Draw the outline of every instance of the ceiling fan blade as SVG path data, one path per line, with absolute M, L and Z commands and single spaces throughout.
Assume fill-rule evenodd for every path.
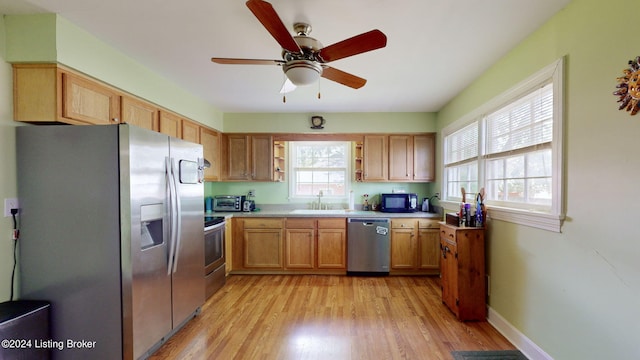
M 278 60 L 256 59 L 249 59 L 227 58 L 218 58 L 214 57 L 210 59 L 212 62 L 220 64 L 227 64 L 250 65 L 281 65 L 285 62 L 282 60 Z
M 362 87 L 366 84 L 367 80 L 343 71 L 327 66 L 323 66 L 323 71 L 321 76 L 325 78 L 355 89 L 358 89 Z
M 386 35 L 379 30 L 376 29 L 350 38 L 328 46 L 321 49 L 318 54 L 323 61 L 329 62 L 366 52 L 382 48 L 386 46 L 387 39 Z
M 271 4 L 265 1 L 259 0 L 250 0 L 245 3 L 251 11 L 273 37 L 278 42 L 282 48 L 291 52 L 298 53 L 302 52 L 300 48 L 275 11 Z

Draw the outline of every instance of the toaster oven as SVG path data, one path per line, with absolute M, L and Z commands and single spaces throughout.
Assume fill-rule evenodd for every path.
M 243 207 L 245 199 L 245 196 L 237 195 L 218 195 L 213 197 L 213 211 L 220 212 L 238 212 L 243 211 Z

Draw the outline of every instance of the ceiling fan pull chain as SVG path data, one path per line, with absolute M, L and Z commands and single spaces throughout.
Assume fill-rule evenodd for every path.
M 318 93 L 317 98 L 320 99 L 321 99 L 320 84 L 320 82 L 322 81 L 318 80 Z
M 283 103 L 286 103 L 286 95 L 283 95 Z

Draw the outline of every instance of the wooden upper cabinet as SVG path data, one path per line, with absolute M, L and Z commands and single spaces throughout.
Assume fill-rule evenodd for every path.
M 386 181 L 388 176 L 387 136 L 383 135 L 368 135 L 364 137 L 363 151 L 364 155 L 363 172 L 363 181 Z
M 14 64 L 14 120 L 19 121 L 41 123 L 61 122 L 71 124 L 108 124 L 120 122 L 120 93 L 113 88 L 99 83 L 52 64 Z
M 413 154 L 413 137 L 409 135 L 389 135 L 389 181 L 409 181 L 413 180 L 413 167 L 414 163 Z
M 419 135 L 389 135 L 389 181 L 404 181 L 427 182 L 435 180 L 435 134 L 423 134 Z
M 225 134 L 221 137 L 223 138 L 221 151 L 223 160 L 222 169 L 222 178 L 225 180 L 240 181 L 274 181 L 274 160 L 273 137 L 269 135 L 226 134 Z
M 223 136 L 224 143 L 222 147 L 225 161 L 223 175 L 226 180 L 249 180 L 249 168 L 250 164 L 249 159 L 249 135 L 228 134 Z
M 159 109 L 152 104 L 126 96 L 121 97 L 121 122 L 126 123 L 150 130 L 157 131 L 159 130 L 159 126 L 158 117 Z
M 213 130 L 201 126 L 200 131 L 200 143 L 202 144 L 204 157 L 210 163 L 210 167 L 205 169 L 205 181 L 220 181 L 220 134 Z
M 159 118 L 159 131 L 167 135 L 177 138 L 181 138 L 182 134 L 182 129 L 181 118 L 177 115 L 170 112 L 165 111 L 161 110 Z
M 89 124 L 107 124 L 118 123 L 120 119 L 120 94 L 113 90 L 97 83 L 69 73 L 62 73 L 62 97 L 63 101 L 62 112 L 62 118 L 77 120 Z
M 182 119 L 181 122 L 181 139 L 188 141 L 195 143 L 200 143 L 200 127 L 197 123 Z
M 413 180 L 416 181 L 429 181 L 427 182 L 435 181 L 435 134 L 431 133 L 430 134 L 418 135 L 413 135 L 413 169 L 414 175 Z
M 251 136 L 251 180 L 256 181 L 269 181 L 273 180 L 274 171 L 273 170 L 273 140 L 272 136 L 266 135 L 259 135 L 257 136 Z

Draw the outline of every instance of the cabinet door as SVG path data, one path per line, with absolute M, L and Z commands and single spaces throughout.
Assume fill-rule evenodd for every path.
M 159 122 L 159 131 L 167 135 L 177 138 L 182 138 L 182 131 L 181 118 L 174 114 L 164 111 L 160 111 Z
M 249 180 L 249 136 L 243 135 L 225 135 L 226 145 L 226 170 L 225 174 L 227 180 Z
M 283 269 L 282 252 L 282 229 L 248 229 L 244 228 L 244 242 L 243 246 L 244 252 L 244 268 L 260 268 Z
M 273 178 L 273 142 L 271 136 L 251 136 L 251 180 L 256 181 L 271 181 Z
M 386 181 L 388 176 L 387 137 L 383 135 L 369 135 L 364 137 L 363 151 L 364 153 L 364 159 L 363 170 L 364 172 L 363 181 Z
M 63 85 L 62 90 L 63 105 L 62 110 L 62 117 L 77 120 L 89 124 L 110 124 L 120 122 L 120 95 L 111 89 L 96 83 L 68 73 L 62 73 L 62 80 Z
M 442 300 L 457 316 L 459 313 L 459 309 L 457 304 L 458 294 L 458 263 L 456 257 L 457 249 L 455 243 L 447 241 L 441 238 L 440 242 L 441 246 L 441 276 Z
M 416 269 L 416 261 L 417 255 L 415 243 L 415 230 L 412 228 L 408 228 L 404 229 L 391 229 L 391 269 L 399 270 Z
M 419 229 L 418 236 L 418 245 L 419 261 L 418 265 L 419 269 L 437 270 L 440 266 L 439 232 L 438 229 Z
M 315 246 L 314 242 L 315 236 L 313 229 L 287 229 L 285 237 L 285 268 L 290 269 L 314 269 Z
M 318 228 L 318 262 L 317 267 L 320 269 L 346 269 L 346 231 L 344 228 L 340 229 L 326 229 Z
M 149 103 L 144 102 L 125 96 L 121 97 L 121 122 L 126 123 L 150 130 L 157 131 L 159 130 L 158 117 L 158 108 Z
M 205 181 L 220 181 L 220 136 L 218 132 L 202 127 L 200 129 L 200 142 L 203 147 L 203 156 L 210 163 L 210 167 L 205 169 Z
M 413 180 L 418 181 L 435 181 L 435 134 L 427 134 L 425 135 L 417 135 L 413 137 L 413 174 L 414 172 Z
M 413 180 L 413 145 L 412 136 L 406 135 L 389 135 L 389 180 L 394 181 L 409 181 Z
M 200 142 L 200 126 L 193 122 L 183 119 L 181 121 L 181 130 L 182 134 L 181 138 L 184 140 L 199 144 Z

